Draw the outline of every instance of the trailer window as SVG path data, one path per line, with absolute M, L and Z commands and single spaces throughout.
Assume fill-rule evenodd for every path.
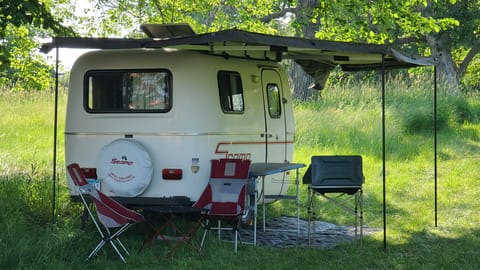
M 84 101 L 86 110 L 93 113 L 130 112 L 165 112 L 169 111 L 171 107 L 172 85 L 172 78 L 171 73 L 165 70 L 123 70 L 105 71 L 90 71 L 86 73 L 84 81 L 85 96 Z
M 269 113 L 271 118 L 280 118 L 281 114 L 280 92 L 279 87 L 275 84 L 268 84 L 267 87 L 267 94 Z
M 243 91 L 241 79 L 239 72 L 223 71 L 219 71 L 217 77 L 219 90 L 220 104 L 223 112 L 228 113 L 244 113 L 244 104 Z

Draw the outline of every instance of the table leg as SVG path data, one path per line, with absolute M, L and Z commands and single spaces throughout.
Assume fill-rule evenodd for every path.
M 297 215 L 297 236 L 301 235 L 300 234 L 300 209 L 299 192 L 299 173 L 297 168 L 296 171 L 296 178 L 295 182 L 296 188 L 296 197 Z
M 265 205 L 265 183 L 264 185 L 265 176 L 262 176 L 262 204 L 263 212 L 262 210 L 263 218 L 263 232 L 267 231 L 266 230 L 266 225 L 265 218 L 266 220 Z
M 167 255 L 172 256 L 175 251 L 184 243 L 182 242 L 186 242 L 189 244 L 196 250 L 200 252 L 201 248 L 201 247 L 195 240 L 195 234 L 199 227 L 200 227 L 202 220 L 203 222 L 203 217 L 200 218 L 200 219 L 196 221 L 193 225 L 189 227 L 186 233 L 171 221 L 171 225 L 174 229 L 175 231 L 181 235 L 181 239 L 179 239 L 175 246 L 174 246 Z
M 256 246 L 257 234 L 257 219 L 258 205 L 257 200 L 258 202 L 258 191 L 257 178 L 255 178 L 254 181 L 255 191 L 254 208 L 254 241 L 253 239 L 254 246 Z
M 154 234 L 147 240 L 150 246 L 156 238 L 168 243 L 171 239 L 177 241 L 167 254 L 171 257 L 177 249 L 184 243 L 187 243 L 199 252 L 201 251 L 200 245 L 195 239 L 195 235 L 203 220 L 203 215 L 185 230 L 183 230 L 175 224 L 174 219 L 175 214 L 167 213 L 162 215 L 164 221 L 159 228 L 152 222 L 148 222 L 154 231 Z M 173 238 L 164 234 L 164 230 L 168 227 L 172 228 L 174 233 L 178 236 Z

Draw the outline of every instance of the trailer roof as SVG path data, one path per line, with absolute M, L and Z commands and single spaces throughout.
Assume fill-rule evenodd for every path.
M 173 48 L 184 50 L 200 51 L 211 54 L 221 55 L 228 57 L 260 58 L 275 61 L 280 61 L 284 59 L 290 59 L 296 62 L 309 74 L 315 79 L 319 81 L 335 66 L 339 66 L 346 71 L 354 71 L 399 68 L 408 68 L 418 66 L 427 66 L 435 64 L 434 58 L 408 55 L 399 51 L 388 45 L 342 42 L 269 35 L 232 29 L 202 34 L 193 34 L 160 39 L 154 38 L 133 39 L 129 38 L 92 38 L 70 37 L 54 37 L 50 43 L 44 43 L 40 51 L 47 52 L 55 48 L 109 49 L 161 48 Z

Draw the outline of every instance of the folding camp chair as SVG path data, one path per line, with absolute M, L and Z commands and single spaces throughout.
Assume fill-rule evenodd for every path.
M 85 207 L 93 221 L 102 239 L 93 250 L 87 258 L 87 260 L 96 255 L 101 248 L 107 243 L 110 243 L 123 262 L 127 263 L 124 257 L 117 247 L 116 243 L 120 246 L 127 255 L 130 254 L 118 237 L 132 225 L 143 221 L 144 217 L 140 214 L 123 206 L 98 190 L 92 185 L 88 183 L 83 171 L 78 164 L 74 163 L 67 166 L 68 171 L 73 181 L 78 189 L 78 192 Z M 94 203 L 97 215 L 95 216 L 89 208 L 89 201 Z M 99 226 L 97 219 L 103 225 L 104 229 Z
M 364 180 L 362 168 L 362 160 L 361 156 L 312 156 L 311 163 L 304 176 L 303 183 L 309 185 L 308 190 L 308 237 L 310 243 L 311 237 L 311 225 L 313 225 L 313 235 L 315 238 L 315 229 L 316 211 L 315 196 L 318 195 L 337 206 L 353 214 L 355 218 L 355 236 L 357 236 L 357 231 L 358 221 L 360 221 L 360 239 L 363 235 L 363 194 L 362 187 Z M 347 202 L 349 198 L 354 198 L 353 206 Z
M 200 250 L 203 246 L 206 235 L 209 230 L 217 230 L 219 239 L 222 230 L 229 230 L 233 231 L 233 238 L 235 253 L 237 252 L 238 243 L 236 242 L 240 239 L 239 230 L 239 224 L 245 208 L 245 195 L 249 174 L 250 160 L 232 159 L 211 160 L 211 176 L 208 184 L 198 200 L 192 207 L 202 209 L 205 216 L 204 231 L 200 246 Z M 211 223 L 217 221 L 217 226 L 213 227 Z

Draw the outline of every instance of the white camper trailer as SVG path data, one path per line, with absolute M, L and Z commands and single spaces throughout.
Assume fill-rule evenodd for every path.
M 187 27 L 180 28 L 180 35 L 165 37 L 164 33 L 176 33 L 169 26 L 145 31 L 163 38 L 124 39 L 72 38 L 56 37 L 50 42 L 42 45 L 41 51 L 47 53 L 56 48 L 56 80 L 55 93 L 58 93 L 58 58 L 59 48 L 101 49 L 84 55 L 77 61 L 71 72 L 65 135 L 66 143 L 66 163 L 80 163 L 82 167 L 96 168 L 102 190 L 130 204 L 150 204 L 192 201 L 196 200 L 207 181 L 210 159 L 226 157 L 250 159 L 254 162 L 276 162 L 291 161 L 294 137 L 291 99 L 284 71 L 278 63 L 286 58 L 299 64 L 316 82 L 309 87 L 320 90 L 324 87 L 329 71 L 336 67 L 346 71 L 382 70 L 382 101 L 385 95 L 385 70 L 389 69 L 436 65 L 435 59 L 405 54 L 387 45 L 351 43 L 267 35 L 234 29 L 196 35 Z M 265 195 L 285 194 L 289 181 L 284 175 L 275 175 L 265 181 Z M 56 166 L 57 96 L 55 95 L 53 186 L 55 192 Z M 55 196 L 52 192 L 52 218 L 54 221 Z M 382 105 L 382 119 L 385 119 L 385 109 Z M 122 170 L 127 166 L 134 166 L 135 169 Z M 70 191 L 73 183 L 67 178 Z M 72 198 L 79 197 L 71 191 Z M 384 120 L 381 129 L 385 133 Z M 250 187 L 249 200 L 253 196 Z M 248 221 L 248 214 L 243 221 Z
M 272 61 L 220 56 L 185 50 L 161 48 L 154 49 L 99 50 L 86 53 L 77 60 L 71 70 L 65 131 L 66 151 L 66 164 L 77 162 L 83 167 L 96 168 L 102 192 L 130 203 L 162 204 L 182 197 L 196 201 L 209 180 L 210 159 L 227 158 L 249 159 L 253 162 L 292 162 L 294 133 L 290 90 L 285 72 L 282 66 Z M 278 173 L 265 180 L 266 190 L 273 195 L 286 194 L 290 178 Z M 73 196 L 73 184 L 69 178 L 68 184 Z
M 329 71 L 338 66 L 347 71 L 399 68 L 433 64 L 431 59 L 407 56 L 387 45 L 349 43 L 266 35 L 233 29 L 197 35 L 186 25 L 176 26 L 144 26 L 149 38 L 137 39 L 57 38 L 43 46 L 42 51 L 47 52 L 55 48 L 64 48 L 101 49 L 86 54 L 78 59 L 71 70 L 65 133 L 66 147 L 66 165 L 75 162 L 86 168 L 96 168 L 101 190 L 127 204 L 157 204 L 184 201 L 192 202 L 197 199 L 208 181 L 211 159 L 226 158 L 250 159 L 254 162 L 291 162 L 293 154 L 294 128 L 290 90 L 285 72 L 279 62 L 284 59 L 293 60 L 315 79 L 311 87 L 318 90 L 324 87 Z M 265 179 L 265 195 L 284 195 L 287 190 L 290 178 L 282 173 Z M 77 197 L 72 188 L 73 184 L 68 178 L 72 198 Z M 254 194 L 250 187 L 249 198 Z

